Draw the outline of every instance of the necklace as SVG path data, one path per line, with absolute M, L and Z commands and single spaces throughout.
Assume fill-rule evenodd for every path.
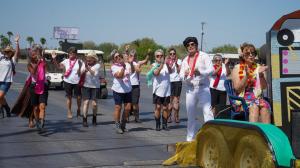
M 249 86 L 254 86 L 255 82 L 255 77 L 254 73 L 257 67 L 257 65 L 258 64 L 254 63 L 250 66 L 248 66 L 247 84 Z M 245 62 L 241 62 L 239 70 L 239 77 L 241 81 L 244 77 L 244 71 L 246 67 L 246 66 Z

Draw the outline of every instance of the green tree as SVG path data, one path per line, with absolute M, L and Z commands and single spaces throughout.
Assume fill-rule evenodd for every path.
M 110 54 L 112 50 L 120 48 L 118 47 L 119 46 L 114 43 L 106 42 L 105 42 L 103 43 L 102 43 L 98 45 L 98 49 L 104 52 L 104 56 L 103 54 L 104 60 L 107 61 L 105 62 L 110 61 Z
M 84 42 L 83 43 L 83 49 L 94 49 L 92 50 L 98 49 L 95 43 L 96 42 L 90 41 L 86 41 Z
M 11 38 L 13 35 L 14 34 L 10 31 L 7 32 L 7 33 L 9 41 L 9 44 L 11 44 Z
M 0 35 L 1 44 L 0 42 L 1 49 L 2 48 L 4 48 L 10 44 L 9 41 L 9 40 L 6 36 L 2 35 Z
M 212 49 L 212 53 L 226 53 L 237 54 L 238 52 L 238 48 L 236 46 L 229 44 L 225 44 L 225 45 L 217 47 Z
M 29 45 L 31 48 L 34 41 L 33 37 L 29 36 L 26 38 L 26 40 L 29 44 Z
M 137 56 L 138 60 L 143 60 L 147 54 L 148 53 L 148 49 L 151 49 L 152 52 L 150 56 L 150 60 L 152 61 L 154 60 L 153 53 L 155 50 L 159 49 L 163 49 L 165 52 L 166 50 L 163 46 L 156 43 L 153 39 L 149 38 L 144 38 L 135 40 L 130 43 L 130 49 L 135 49 L 137 52 Z M 126 43 L 121 46 L 121 51 L 124 51 Z
M 46 44 L 46 39 L 43 37 L 40 38 L 40 42 L 42 45 L 44 49 L 44 45 Z

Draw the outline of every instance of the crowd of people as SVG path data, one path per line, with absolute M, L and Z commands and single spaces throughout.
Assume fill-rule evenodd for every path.
M 166 54 L 161 48 L 154 51 L 154 62 L 146 75 L 147 84 L 152 86 L 155 127 L 155 131 L 165 130 L 169 130 L 168 123 L 180 123 L 179 111 L 183 111 L 180 107 L 180 96 L 183 85 L 185 85 L 187 122 L 187 133 L 186 140 L 191 141 L 195 138 L 198 128 L 199 121 L 196 119 L 199 112 L 203 113 L 204 122 L 214 119 L 217 111 L 216 108 L 219 105 L 226 105 L 227 97 L 224 81 L 229 78 L 233 81 L 233 86 L 237 95 L 244 98 L 249 108 L 249 122 L 256 122 L 271 123 L 271 112 L 269 103 L 263 99 L 262 90 L 267 87 L 267 82 L 265 76 L 266 71 L 268 67 L 254 62 L 257 55 L 254 45 L 246 43 L 241 45 L 240 62 L 231 70 L 229 67 L 229 60 L 224 58 L 219 54 L 214 55 L 212 61 L 207 53 L 198 50 L 198 41 L 196 37 L 188 37 L 182 42 L 188 54 L 181 60 L 177 54 L 175 48 L 168 49 Z M 98 108 L 96 93 L 100 86 L 100 66 L 97 54 L 93 51 L 89 52 L 82 60 L 77 55 L 77 49 L 71 46 L 68 51 L 68 58 L 58 63 L 57 56 L 55 52 L 52 53 L 52 63 L 61 69 L 65 70 L 63 78 L 66 95 L 67 116 L 70 120 L 73 116 L 72 109 L 72 99 L 74 95 L 77 100 L 76 117 L 82 116 L 82 123 L 83 127 L 88 127 L 88 116 L 89 104 L 91 103 L 93 112 L 92 125 L 97 126 L 97 114 Z M 129 116 L 133 114 L 135 122 L 141 123 L 139 106 L 140 92 L 140 79 L 141 67 L 148 63 L 151 51 L 149 50 L 144 60 L 138 61 L 135 49 L 129 50 L 131 46 L 127 45 L 123 53 L 117 50 L 113 50 L 110 54 L 112 62 L 111 67 L 111 71 L 113 79 L 112 87 L 113 97 L 115 103 L 113 116 L 115 124 L 116 132 L 120 134 L 127 132 L 126 125 L 129 121 Z M 48 82 L 45 75 L 47 70 L 45 58 L 43 56 L 43 49 L 40 45 L 34 44 L 30 51 L 30 55 L 27 67 L 29 74 L 24 87 L 12 111 L 20 116 L 26 115 L 29 119 L 29 128 L 37 127 L 39 129 L 44 129 L 48 94 Z M 19 38 L 18 34 L 15 39 L 16 49 L 9 46 L 2 50 L 0 56 L 0 109 L 2 113 L 6 110 L 8 118 L 10 115 L 10 108 L 7 103 L 5 97 L 12 83 L 19 52 Z M 19 107 L 20 102 L 31 100 L 25 107 Z M 240 103 L 236 101 L 236 107 L 242 110 Z M 80 106 L 82 101 L 83 107 Z

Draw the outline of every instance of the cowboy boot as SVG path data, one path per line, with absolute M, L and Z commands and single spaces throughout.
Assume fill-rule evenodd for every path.
M 169 129 L 167 125 L 167 120 L 169 119 L 162 117 L 163 122 L 162 127 L 162 129 L 168 131 Z
M 93 126 L 96 126 L 97 124 L 97 116 L 94 116 L 93 114 L 92 122 Z
M 142 123 L 142 122 L 139 118 L 139 111 L 137 110 L 136 109 L 134 113 L 135 117 L 135 122 L 138 123 Z
M 156 118 L 155 116 L 156 126 L 156 131 L 160 131 L 161 129 L 160 130 L 161 121 L 160 123 L 160 118 Z
M 126 123 L 127 121 L 126 120 L 122 120 L 121 124 L 121 128 L 123 132 L 128 132 L 128 130 L 126 128 Z
M 83 117 L 83 127 L 88 127 L 87 118 L 88 117 Z

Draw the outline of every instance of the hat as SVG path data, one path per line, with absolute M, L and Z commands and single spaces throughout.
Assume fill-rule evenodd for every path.
M 95 59 L 97 61 L 98 61 L 98 57 L 95 51 L 91 50 L 93 51 L 91 51 L 85 56 L 87 57 L 91 57 Z
M 183 42 L 183 44 L 186 48 L 187 46 L 190 42 L 194 42 L 197 46 L 198 45 L 198 41 L 196 37 L 187 37 Z
M 13 47 L 9 45 L 2 51 L 5 52 L 13 52 L 14 54 L 15 50 L 12 48 Z

